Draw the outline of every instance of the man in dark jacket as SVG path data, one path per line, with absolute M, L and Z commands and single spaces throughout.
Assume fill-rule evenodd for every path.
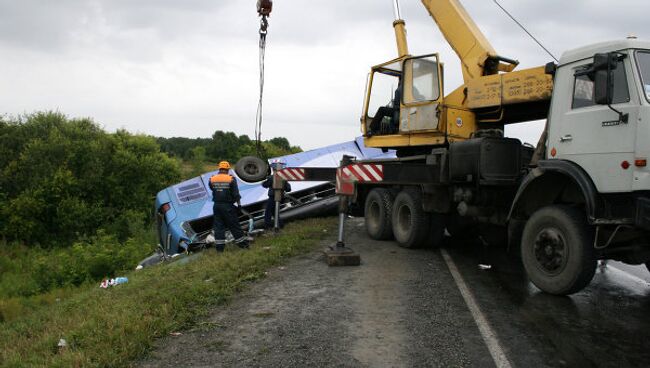
M 229 175 L 230 164 L 226 161 L 221 161 L 218 165 L 218 173 L 210 178 L 209 185 L 213 195 L 214 230 L 216 243 L 216 248 L 217 252 L 223 252 L 225 247 L 225 232 L 228 228 L 235 239 L 235 243 L 241 248 L 248 248 L 249 244 L 247 238 L 244 234 L 239 223 L 238 218 L 237 209 L 234 205 L 235 201 L 239 208 L 241 205 L 240 200 L 241 198 L 235 178 Z
M 284 164 L 280 162 L 275 162 L 270 165 L 272 169 L 272 173 L 265 180 L 262 185 L 264 188 L 268 188 L 268 198 L 265 209 L 264 218 L 264 225 L 265 229 L 269 229 L 274 228 L 273 218 L 275 213 L 275 206 L 276 204 L 274 196 L 273 181 L 273 174 L 284 167 Z M 283 183 L 283 192 L 290 192 L 291 188 L 290 184 L 285 180 Z M 280 219 L 278 219 L 279 226 L 282 226 Z

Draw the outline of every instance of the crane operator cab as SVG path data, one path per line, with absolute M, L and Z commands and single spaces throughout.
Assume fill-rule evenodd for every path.
M 437 108 L 442 102 L 442 88 L 441 67 L 436 54 L 417 57 L 402 57 L 373 67 L 368 77 L 363 115 L 361 119 L 364 136 L 368 138 L 375 137 L 382 137 L 382 146 L 386 147 L 387 139 L 402 140 L 412 132 L 440 132 L 439 128 Z M 396 142 L 396 146 L 402 145 Z

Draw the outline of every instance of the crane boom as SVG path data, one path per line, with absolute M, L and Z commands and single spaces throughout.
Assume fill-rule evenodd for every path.
M 518 62 L 498 56 L 495 50 L 462 5 L 458 0 L 422 0 L 423 4 L 438 26 L 447 41 L 458 56 L 461 62 L 464 81 L 466 83 L 470 80 L 481 76 L 495 74 L 499 71 L 512 71 Z M 501 64 L 500 61 L 505 61 L 509 64 Z

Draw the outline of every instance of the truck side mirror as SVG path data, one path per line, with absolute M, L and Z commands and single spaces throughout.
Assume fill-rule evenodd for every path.
M 611 105 L 613 98 L 613 70 L 615 70 L 617 66 L 617 53 L 598 53 L 594 55 L 594 62 L 591 68 L 594 82 L 594 101 L 596 104 L 607 105 Z
M 591 68 L 595 71 L 602 70 L 612 70 L 616 69 L 617 65 L 617 53 L 598 53 L 594 55 L 594 61 Z
M 610 74 L 613 72 L 605 70 L 598 70 L 594 72 L 594 103 L 602 105 L 610 105 L 613 100 L 613 79 Z

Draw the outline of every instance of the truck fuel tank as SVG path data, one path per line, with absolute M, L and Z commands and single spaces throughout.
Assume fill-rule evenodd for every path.
M 522 146 L 521 142 L 517 139 L 511 138 L 484 137 L 450 143 L 449 166 L 450 179 L 452 183 L 476 183 L 482 185 L 512 185 L 520 179 L 524 165 L 523 158 L 528 156 L 524 150 L 530 150 L 530 148 Z

